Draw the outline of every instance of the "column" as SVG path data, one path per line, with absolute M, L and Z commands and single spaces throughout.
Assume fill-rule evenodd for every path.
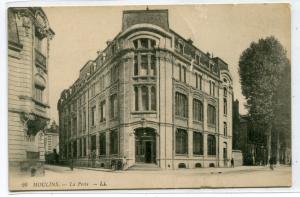
M 149 111 L 153 110 L 151 108 L 151 86 L 147 86 L 148 90 L 148 107 Z
M 99 139 L 99 133 L 97 133 L 96 136 L 96 156 L 99 156 L 100 152 L 99 154 L 99 146 L 100 148 Z
M 142 111 L 143 106 L 142 108 L 142 103 L 141 100 L 142 102 L 142 97 L 141 86 L 138 86 L 138 110 L 141 111 Z

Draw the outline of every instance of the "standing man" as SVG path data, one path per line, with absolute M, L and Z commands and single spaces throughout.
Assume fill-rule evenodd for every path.
M 234 168 L 234 159 L 232 157 L 231 162 L 231 167 Z

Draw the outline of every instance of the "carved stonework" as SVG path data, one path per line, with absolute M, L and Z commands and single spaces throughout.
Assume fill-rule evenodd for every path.
M 39 131 L 43 131 L 46 128 L 47 124 L 47 120 L 33 115 L 28 113 L 22 112 L 20 115 L 21 120 L 23 123 L 25 135 L 26 136 L 30 137 L 31 136 L 35 136 Z
M 22 19 L 23 26 L 25 31 L 25 36 L 29 36 L 29 34 L 31 26 L 31 22 L 29 17 L 25 16 L 23 16 Z

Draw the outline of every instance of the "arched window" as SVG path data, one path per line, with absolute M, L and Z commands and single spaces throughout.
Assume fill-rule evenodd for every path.
M 227 88 L 225 86 L 223 90 L 224 91 L 223 95 L 224 93 L 224 97 L 227 97 Z
M 147 86 L 143 86 L 141 89 L 142 93 L 142 110 L 145 111 L 149 110 L 149 101 L 148 88 Z
M 188 152 L 188 135 L 186 130 L 182 129 L 177 129 L 176 134 L 176 154 L 187 154 Z
M 228 99 L 224 98 L 224 115 L 227 115 L 227 100 Z
M 224 122 L 224 136 L 227 136 L 227 124 L 228 123 Z
M 210 155 L 216 155 L 216 139 L 214 135 L 210 135 L 210 133 L 207 137 L 207 147 L 208 145 L 207 150 L 207 154 Z
M 153 86 L 151 89 L 151 110 L 155 111 L 156 109 L 156 88 Z

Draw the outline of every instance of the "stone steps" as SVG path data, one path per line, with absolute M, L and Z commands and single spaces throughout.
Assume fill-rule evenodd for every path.
M 137 171 L 156 171 L 161 170 L 161 168 L 155 164 L 151 163 L 147 164 L 148 163 L 138 163 L 136 164 L 135 164 L 132 166 L 128 168 L 128 170 Z

